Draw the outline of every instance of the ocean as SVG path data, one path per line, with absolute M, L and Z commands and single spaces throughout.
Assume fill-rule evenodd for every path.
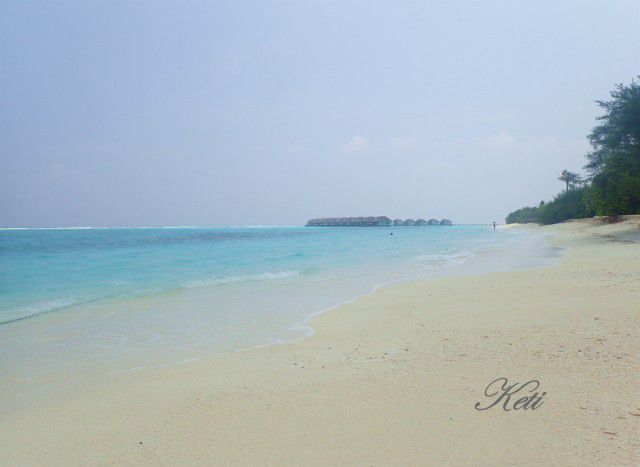
M 385 284 L 414 278 L 532 266 L 537 258 L 554 256 L 543 237 L 508 229 L 495 231 L 488 227 L 422 227 L 320 228 L 294 227 L 0 229 L 0 374 L 0 390 L 3 394 L 20 395 L 98 377 L 104 377 L 151 366 L 171 365 L 219 353 L 293 341 L 313 334 L 308 322 L 311 316 L 368 293 Z

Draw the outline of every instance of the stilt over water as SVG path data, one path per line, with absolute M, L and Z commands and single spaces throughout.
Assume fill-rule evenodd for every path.
M 416 220 L 410 219 L 403 220 L 399 219 L 392 220 L 385 216 L 379 216 L 375 217 L 366 217 L 322 218 L 309 220 L 306 225 L 308 227 L 364 227 L 387 226 L 395 225 L 396 226 L 431 226 L 436 225 L 449 226 L 453 225 L 452 221 L 448 219 L 443 219 L 439 221 L 436 219 L 431 219 L 428 221 L 421 219 Z

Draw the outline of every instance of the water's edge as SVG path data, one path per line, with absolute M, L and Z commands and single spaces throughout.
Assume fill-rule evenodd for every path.
M 203 347 L 198 351 L 172 361 L 160 359 L 150 364 L 126 366 L 103 372 L 79 373 L 72 367 L 63 370 L 67 372 L 68 376 L 57 379 L 38 381 L 37 387 L 30 390 L 31 396 L 38 392 L 41 397 L 50 390 L 62 389 L 70 385 L 79 384 L 95 383 L 109 377 L 116 377 L 142 370 L 180 365 L 232 352 L 243 352 L 283 344 L 292 344 L 314 335 L 315 331 L 311 321 L 318 316 L 375 293 L 382 288 L 401 283 L 421 282 L 445 276 L 478 275 L 507 271 L 524 270 L 551 265 L 561 255 L 562 250 L 551 245 L 549 241 L 551 236 L 547 234 L 527 232 L 514 243 L 505 246 L 480 248 L 465 257 L 463 261 L 421 274 L 407 275 L 384 281 L 368 287 L 366 291 L 350 295 L 346 299 L 312 310 L 301 319 L 297 319 L 290 324 L 290 330 L 294 331 L 295 337 L 279 339 L 267 339 L 263 342 L 248 346 L 240 346 L 223 350 L 214 350 Z M 14 398 L 7 395 L 8 391 L 3 391 L 4 395 L 0 397 L 5 402 L 0 402 L 0 411 L 29 403 L 30 395 L 25 393 L 23 397 Z M 57 320 L 65 320 L 64 312 L 59 316 L 51 313 L 49 318 L 40 323 L 37 319 L 33 325 L 46 326 L 49 321 L 55 325 Z M 111 305 L 108 300 L 102 307 L 108 309 Z M 161 296 L 155 298 L 161 301 L 169 298 Z M 1 362 L 5 367 L 8 362 Z

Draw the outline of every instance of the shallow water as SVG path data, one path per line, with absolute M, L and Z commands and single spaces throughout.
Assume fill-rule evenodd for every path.
M 0 389 L 4 395 L 23 395 L 51 387 L 149 366 L 172 364 L 221 352 L 298 339 L 313 333 L 306 320 L 313 314 L 372 291 L 378 285 L 411 278 L 536 266 L 555 255 L 541 237 L 517 231 L 494 231 L 488 228 L 451 227 L 325 228 L 290 227 L 0 230 L 0 331 Z

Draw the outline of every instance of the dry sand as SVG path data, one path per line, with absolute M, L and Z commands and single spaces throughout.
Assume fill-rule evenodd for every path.
M 593 219 L 543 228 L 555 234 L 553 241 L 566 250 L 554 266 L 525 271 L 447 278 L 391 286 L 313 319 L 316 335 L 300 342 L 219 356 L 184 365 L 133 372 L 98 387 L 86 388 L 9 414 L 0 421 L 0 465 L 55 464 L 110 464 L 143 465 L 198 464 L 291 465 L 309 464 L 430 465 L 490 465 L 501 463 L 523 465 L 640 465 L 640 243 L 634 242 L 640 231 L 640 218 L 634 217 L 617 224 L 603 225 Z M 501 376 L 518 383 L 537 378 L 547 395 L 539 409 L 504 412 L 499 406 L 482 412 L 473 409 L 476 401 L 489 402 L 482 393 L 489 382 Z

